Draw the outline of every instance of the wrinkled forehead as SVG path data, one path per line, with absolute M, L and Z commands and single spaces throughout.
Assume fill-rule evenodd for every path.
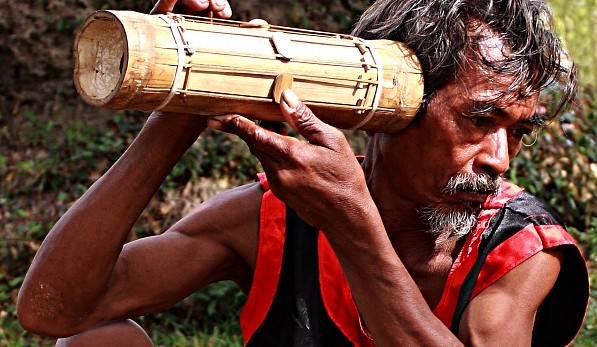
M 472 101 L 478 104 L 490 105 L 501 108 L 505 108 L 515 104 L 524 104 L 531 108 L 538 101 L 539 92 L 526 93 L 512 87 L 516 77 L 497 73 L 478 66 L 470 66 L 462 69 L 460 77 L 448 84 L 442 89 L 446 89 L 447 95 L 451 98 L 464 98 Z
M 474 59 L 468 60 L 466 64 L 461 67 L 457 78 L 443 87 L 447 97 L 445 100 L 468 99 L 480 107 L 484 105 L 504 109 L 516 104 L 533 113 L 539 94 L 538 92 L 529 92 L 519 85 L 519 76 L 501 72 L 496 67 L 506 59 L 509 52 L 508 48 L 499 37 L 494 35 L 481 38 L 478 42 L 478 56 Z

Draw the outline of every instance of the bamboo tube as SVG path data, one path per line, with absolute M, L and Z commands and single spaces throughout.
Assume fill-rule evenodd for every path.
M 376 132 L 395 132 L 405 127 L 418 110 L 423 94 L 423 81 L 420 66 L 414 53 L 401 43 L 385 40 L 364 40 L 344 35 L 223 20 L 173 15 L 149 15 L 128 11 L 98 11 L 89 16 L 81 25 L 75 38 L 74 51 L 74 83 L 79 94 L 88 104 L 121 110 L 132 109 L 147 111 L 159 109 L 166 111 L 185 112 L 208 116 L 235 113 L 262 120 L 283 120 L 276 102 L 284 88 L 290 87 L 323 121 L 340 128 L 349 129 L 356 128 Z

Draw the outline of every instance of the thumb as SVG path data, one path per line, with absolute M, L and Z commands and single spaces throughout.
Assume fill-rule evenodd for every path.
M 286 122 L 296 131 L 302 135 L 305 139 L 311 143 L 326 146 L 331 145 L 330 140 L 336 138 L 341 132 L 337 129 L 325 123 L 315 116 L 311 110 L 300 100 L 292 90 L 288 89 L 282 93 L 282 99 L 280 103 L 281 112 Z

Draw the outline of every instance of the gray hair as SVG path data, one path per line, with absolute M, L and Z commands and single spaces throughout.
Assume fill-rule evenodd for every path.
M 569 58 L 553 29 L 552 16 L 547 4 L 540 0 L 377 0 L 363 14 L 355 26 L 352 34 L 365 39 L 389 39 L 407 44 L 415 53 L 421 62 L 425 79 L 425 93 L 427 102 L 434 92 L 447 83 L 457 78 L 461 68 L 468 63 L 482 64 L 488 69 L 497 73 L 515 77 L 507 91 L 517 93 L 520 99 L 538 92 L 555 83 L 561 84 L 563 91 L 555 112 L 545 118 L 554 118 L 561 110 L 564 105 L 574 98 L 578 85 L 575 66 Z M 507 58 L 498 62 L 485 59 L 474 48 L 480 39 L 471 33 L 476 24 L 487 27 L 498 35 L 511 51 Z M 471 50 L 477 54 L 468 54 Z

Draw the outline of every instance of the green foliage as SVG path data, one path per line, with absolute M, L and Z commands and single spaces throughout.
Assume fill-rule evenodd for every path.
M 570 53 L 574 61 L 578 64 L 580 72 L 580 79 L 585 84 L 593 84 L 597 83 L 597 71 L 595 68 L 597 65 L 597 0 L 578 0 L 574 1 L 574 6 L 570 6 L 571 2 L 567 0 L 547 0 L 554 12 L 556 26 L 556 30 L 563 40 L 564 45 Z
M 171 346 L 242 346 L 242 334 L 237 320 L 245 300 L 245 295 L 229 280 L 211 285 L 192 295 L 183 301 L 162 312 L 144 317 L 140 317 L 139 322 L 151 332 L 152 339 L 156 345 Z M 164 334 L 164 331 L 174 332 L 169 334 Z
M 254 178 L 259 168 L 257 159 L 249 153 L 246 144 L 236 137 L 236 136 L 208 129 L 189 150 L 181 159 L 172 172 L 165 184 L 166 187 L 173 188 L 190 180 L 194 181 L 199 177 L 209 177 L 217 179 L 224 177 L 234 177 L 241 181 L 246 181 Z
M 285 3 L 282 5 L 290 10 L 284 11 L 284 18 L 277 18 L 275 24 L 293 27 L 331 32 L 340 33 L 348 33 L 359 16 L 364 11 L 368 5 L 369 1 L 365 0 L 320 1 L 316 0 L 281 0 L 280 3 Z
M 24 127 L 26 135 L 23 140 L 26 144 L 28 153 L 13 153 L 13 167 L 2 166 L 0 173 L 4 177 L 5 193 L 9 198 L 33 192 L 39 193 L 58 190 L 74 195 L 80 194 L 93 177 L 97 178 L 97 170 L 103 170 L 119 156 L 125 147 L 123 139 L 115 135 L 112 129 L 101 129 L 88 124 L 79 123 L 70 125 L 65 130 L 52 120 L 41 120 L 29 112 L 24 112 L 29 121 Z

